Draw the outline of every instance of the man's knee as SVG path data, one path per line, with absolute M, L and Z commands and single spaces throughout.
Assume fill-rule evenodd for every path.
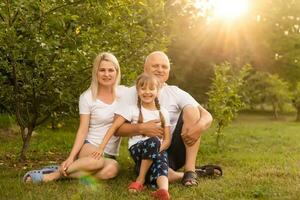
M 200 113 L 198 108 L 194 106 L 189 105 L 187 106 L 183 109 L 183 120 L 185 124 L 189 123 L 193 124 L 199 120 L 200 118 Z

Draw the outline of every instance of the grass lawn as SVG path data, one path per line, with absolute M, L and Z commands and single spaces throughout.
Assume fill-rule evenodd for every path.
M 295 123 L 288 117 L 275 122 L 270 116 L 251 114 L 242 114 L 230 127 L 226 129 L 222 141 L 221 147 L 217 148 L 215 144 L 215 137 L 212 129 L 203 135 L 197 161 L 198 165 L 213 163 L 221 165 L 225 175 L 219 179 L 200 179 L 198 187 L 187 188 L 178 183 L 171 184 L 170 193 L 173 199 L 215 199 L 219 200 L 236 199 L 276 199 L 280 200 L 287 199 L 300 199 L 300 123 Z M 78 180 L 65 180 L 39 185 L 23 184 L 21 180 L 26 171 L 39 168 L 45 165 L 61 162 L 68 155 L 73 143 L 77 124 L 69 122 L 67 127 L 62 128 L 57 131 L 53 131 L 45 127 L 37 129 L 35 135 L 32 139 L 27 163 L 20 164 L 16 161 L 21 145 L 21 136 L 6 127 L 11 126 L 12 130 L 16 129 L 6 117 L 0 116 L 0 199 L 102 199 L 150 199 L 150 188 L 139 194 L 128 194 L 127 186 L 135 177 L 132 168 L 133 164 L 126 149 L 126 139 L 123 140 L 119 160 L 121 171 L 116 179 L 108 181 L 96 181 L 92 179 Z M 87 181 L 89 184 L 82 183 Z

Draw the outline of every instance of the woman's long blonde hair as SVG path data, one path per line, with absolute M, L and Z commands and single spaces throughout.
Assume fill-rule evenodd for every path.
M 121 73 L 119 63 L 117 59 L 113 54 L 106 52 L 101 52 L 103 53 L 99 53 L 95 59 L 93 64 L 92 75 L 92 79 L 90 87 L 92 94 L 93 99 L 94 101 L 97 97 L 98 93 L 98 86 L 99 88 L 98 80 L 97 76 L 98 70 L 102 61 L 106 61 L 111 62 L 114 66 L 117 72 L 116 81 L 113 88 L 115 94 L 115 90 L 118 85 L 119 85 L 120 81 Z
M 161 87 L 161 83 L 160 82 L 155 76 L 143 73 L 144 74 L 139 75 L 136 81 L 136 86 L 137 94 L 139 89 L 145 86 L 153 86 L 157 88 L 157 91 L 159 91 Z M 159 112 L 160 119 L 161 123 L 161 127 L 164 128 L 165 126 L 165 119 L 161 111 L 160 104 L 157 96 L 155 99 L 155 104 L 156 108 Z M 139 123 L 143 123 L 143 117 L 141 109 L 142 103 L 140 97 L 138 96 L 137 106 L 139 110 L 138 124 Z

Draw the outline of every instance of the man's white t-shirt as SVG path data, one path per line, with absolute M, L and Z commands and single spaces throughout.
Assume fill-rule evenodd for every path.
M 126 106 L 119 109 L 114 113 L 120 115 L 123 117 L 128 121 L 134 124 L 138 123 L 139 114 L 139 110 L 137 106 L 138 105 L 129 105 L 131 106 Z M 160 121 L 159 111 L 157 110 L 150 110 L 143 107 L 141 107 L 141 110 L 143 118 L 143 122 L 147 122 L 151 120 L 159 119 Z M 133 145 L 140 141 L 143 141 L 149 138 L 150 137 L 140 135 L 136 135 L 129 138 L 128 143 L 128 149 Z M 170 126 L 170 122 L 169 115 L 168 111 L 165 108 L 161 107 L 160 109 L 163 116 L 165 120 L 165 126 Z
M 170 129 L 172 134 L 174 130 L 181 112 L 185 106 L 189 105 L 197 107 L 199 106 L 199 104 L 191 95 L 177 87 L 178 86 L 172 86 L 168 85 L 165 83 L 161 89 L 158 98 L 161 106 L 165 108 L 168 112 L 170 117 Z M 136 87 L 134 86 L 127 89 L 126 96 L 121 97 L 121 106 L 124 107 L 127 105 L 135 105 L 137 101 L 137 94 Z
M 89 114 L 90 116 L 89 127 L 87 136 L 86 140 L 92 144 L 98 147 L 101 143 L 107 131 L 113 123 L 114 117 L 114 113 L 119 106 L 120 101 L 122 96 L 124 96 L 127 92 L 128 88 L 124 86 L 117 86 L 116 91 L 116 98 L 112 104 L 105 103 L 99 99 L 93 100 L 92 93 L 90 89 L 81 94 L 79 101 L 79 114 Z M 120 137 L 112 136 L 112 137 L 106 146 L 104 150 L 105 153 L 111 155 L 119 155 L 119 150 L 121 139 Z

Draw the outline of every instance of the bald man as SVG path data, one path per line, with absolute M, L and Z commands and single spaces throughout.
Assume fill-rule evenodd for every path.
M 148 55 L 145 61 L 144 68 L 144 72 L 156 76 L 163 85 L 160 91 L 159 100 L 161 106 L 167 109 L 170 115 L 172 141 L 168 150 L 169 168 L 169 173 L 168 177 L 170 182 L 182 179 L 181 180 L 183 184 L 188 186 L 197 185 L 197 175 L 195 172 L 196 159 L 200 143 L 201 134 L 210 127 L 212 120 L 211 114 L 206 110 L 188 93 L 175 86 L 168 85 L 166 82 L 169 78 L 170 64 L 168 57 L 164 52 L 156 51 Z M 126 136 L 143 135 L 151 137 L 162 135 L 163 131 L 158 124 L 161 121 L 153 121 L 137 124 L 131 124 L 127 123 L 121 126 L 116 135 L 121 136 Z M 123 100 L 124 105 L 132 105 L 137 103 L 137 94 L 135 86 L 132 86 L 129 90 Z M 184 166 L 184 173 L 176 171 Z

